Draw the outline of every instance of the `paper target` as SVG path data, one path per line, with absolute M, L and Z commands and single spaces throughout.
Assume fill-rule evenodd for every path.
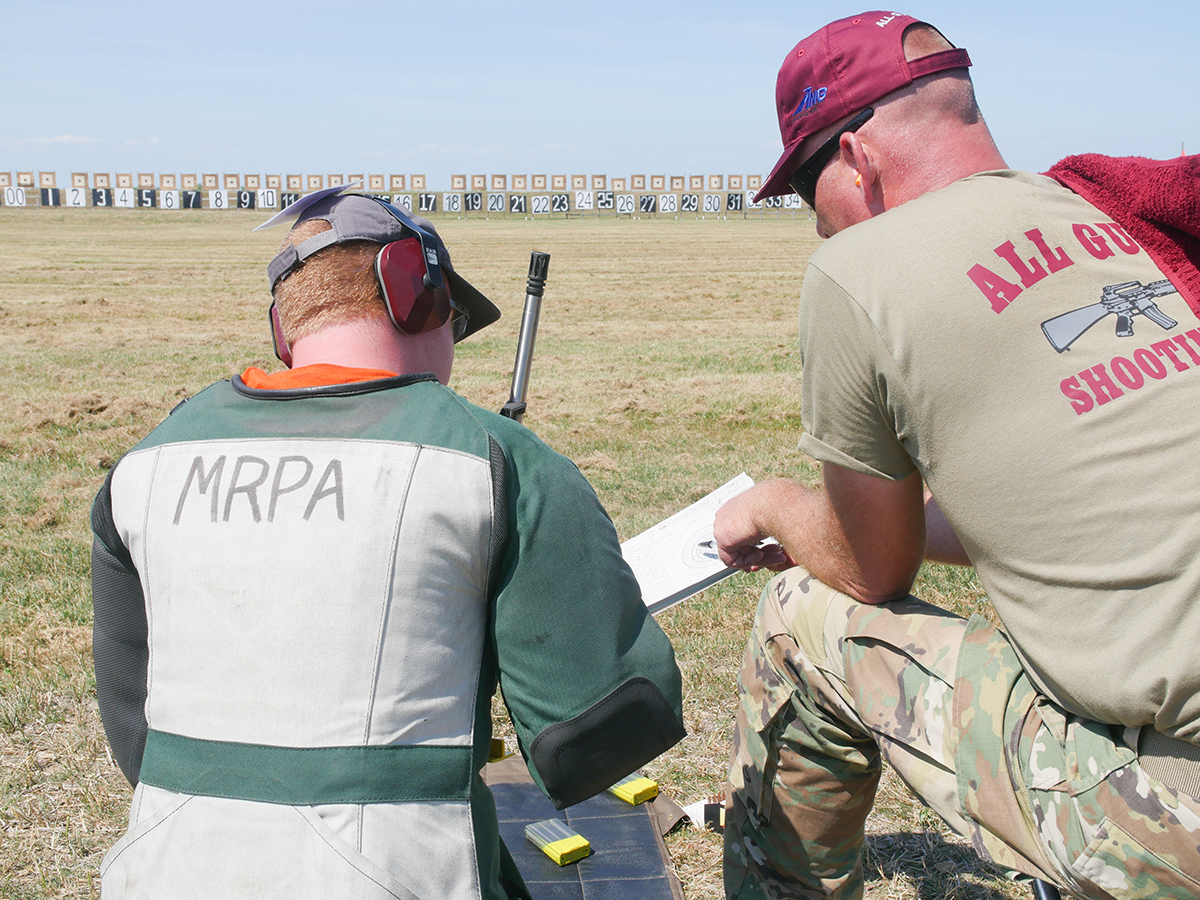
M 680 557 L 679 564 L 686 568 L 697 569 L 711 569 L 714 564 L 720 564 L 720 559 L 716 548 L 712 526 L 699 529 L 678 549 Z

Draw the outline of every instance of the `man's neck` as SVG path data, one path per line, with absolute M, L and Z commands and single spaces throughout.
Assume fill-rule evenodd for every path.
M 354 368 L 381 369 L 400 373 L 402 361 L 396 342 L 389 339 L 392 326 L 381 320 L 358 320 L 327 327 L 297 340 L 292 348 L 293 366 L 298 367 L 322 363 Z
M 988 129 L 981 123 L 979 130 L 973 129 L 958 135 L 953 148 L 937 154 L 925 153 L 915 165 L 910 163 L 902 183 L 889 197 L 885 190 L 888 209 L 930 192 L 938 190 L 966 177 L 988 171 L 994 171 L 1008 168 Z
M 448 383 L 454 355 L 452 340 L 447 326 L 417 335 L 406 335 L 398 331 L 389 320 L 381 316 L 332 325 L 296 340 L 292 347 L 293 367 L 317 364 L 329 364 L 352 368 L 381 369 L 404 375 L 425 372 L 433 372 L 443 384 Z

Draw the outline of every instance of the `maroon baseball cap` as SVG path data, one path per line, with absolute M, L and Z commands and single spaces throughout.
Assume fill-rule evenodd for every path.
M 776 94 L 777 111 L 784 152 L 755 198 L 755 202 L 789 192 L 788 180 L 796 168 L 795 160 L 805 138 L 860 111 L 891 92 L 911 84 L 915 78 L 972 64 L 965 49 L 945 49 L 908 62 L 903 49 L 903 33 L 910 24 L 923 24 L 918 19 L 895 12 L 873 11 L 833 22 L 798 43 L 786 57 L 778 74 Z

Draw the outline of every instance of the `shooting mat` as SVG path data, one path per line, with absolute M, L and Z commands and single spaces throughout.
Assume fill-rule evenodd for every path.
M 485 767 L 484 776 L 495 798 L 501 835 L 535 900 L 683 900 L 682 889 L 670 866 L 662 836 L 683 817 L 683 810 L 664 796 L 634 807 L 605 792 L 564 810 L 557 810 L 533 783 L 519 755 Z M 590 841 L 592 854 L 583 860 L 560 867 L 524 837 L 524 825 L 550 818 L 559 818 Z

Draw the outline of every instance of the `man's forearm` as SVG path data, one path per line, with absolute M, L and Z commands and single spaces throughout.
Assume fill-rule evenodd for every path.
M 731 501 L 718 513 L 715 534 L 724 559 L 732 565 L 742 565 L 736 550 L 770 536 L 780 543 L 791 559 L 808 569 L 824 582 L 866 603 L 880 603 L 906 595 L 924 556 L 924 527 L 920 476 L 914 475 L 896 482 L 862 475 L 836 466 L 826 466 L 823 486 L 815 489 L 787 479 L 764 482 Z

